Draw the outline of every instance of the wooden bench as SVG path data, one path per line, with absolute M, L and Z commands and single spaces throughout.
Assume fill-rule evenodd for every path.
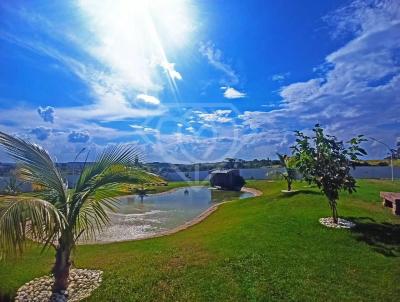
M 380 192 L 380 196 L 382 199 L 382 204 L 384 207 L 388 207 L 392 208 L 392 211 L 394 215 L 400 215 L 400 193 L 390 192 Z

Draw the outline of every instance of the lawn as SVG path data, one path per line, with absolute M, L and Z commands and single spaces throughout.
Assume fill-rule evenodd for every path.
M 102 284 L 87 301 L 268 301 L 272 300 L 297 301 L 400 301 L 400 218 L 393 216 L 389 210 L 381 207 L 379 191 L 400 191 L 400 182 L 361 180 L 358 192 L 352 195 L 342 194 L 338 207 L 340 216 L 351 219 L 358 224 L 354 230 L 332 230 L 319 225 L 318 218 L 330 215 L 328 204 L 316 188 L 307 188 L 304 183 L 294 183 L 294 189 L 302 189 L 300 193 L 289 197 L 283 196 L 279 191 L 285 188 L 284 182 L 249 181 L 247 185 L 263 191 L 263 196 L 236 201 L 221 205 L 218 210 L 201 223 L 176 234 L 160 238 L 102 245 L 79 246 L 75 252 L 74 263 L 76 267 L 99 269 L 104 270 L 104 279 Z M 19 286 L 35 277 L 49 273 L 53 260 L 53 254 L 51 250 L 41 254 L 39 247 L 31 246 L 23 257 L 0 265 L 0 291 L 4 297 L 13 294 Z

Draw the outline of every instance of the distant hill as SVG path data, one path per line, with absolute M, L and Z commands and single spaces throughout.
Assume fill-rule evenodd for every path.
M 182 164 L 163 163 L 159 162 L 145 163 L 143 166 L 150 171 L 157 173 L 161 173 L 178 171 L 182 172 L 205 171 L 209 171 L 217 169 L 228 169 L 235 168 L 240 169 L 259 168 L 275 166 L 279 166 L 280 164 L 279 160 L 262 159 L 246 160 L 236 159 L 230 158 L 222 162 L 206 163 Z
M 358 166 L 389 166 L 390 164 L 390 159 L 384 159 L 382 160 L 369 160 L 359 161 Z M 400 167 L 400 159 L 394 159 L 393 161 L 393 165 L 397 167 Z

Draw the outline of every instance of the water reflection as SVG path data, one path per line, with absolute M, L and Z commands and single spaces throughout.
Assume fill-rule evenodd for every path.
M 108 242 L 134 239 L 144 237 L 177 227 L 194 218 L 215 203 L 241 198 L 252 197 L 252 193 L 242 192 L 224 191 L 214 190 L 207 187 L 199 187 L 193 186 L 159 194 L 142 195 L 136 195 L 120 197 L 120 204 L 117 213 L 110 213 L 112 225 L 106 228 L 97 239 L 98 242 Z

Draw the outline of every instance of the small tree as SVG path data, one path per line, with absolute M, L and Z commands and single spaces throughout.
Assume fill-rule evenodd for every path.
M 295 163 L 293 159 L 286 155 L 284 155 L 277 153 L 278 156 L 281 163 L 285 170 L 285 172 L 281 173 L 281 174 L 286 181 L 287 183 L 287 190 L 291 192 L 292 186 L 292 184 L 295 179 L 296 175 Z
M 359 157 L 367 154 L 365 150 L 360 147 L 360 143 L 366 140 L 361 134 L 347 142 L 347 147 L 342 141 L 338 141 L 336 136 L 326 135 L 320 125 L 317 123 L 313 129 L 314 135 L 310 137 L 299 131 L 295 132 L 297 137 L 295 145 L 291 147 L 296 161 L 296 165 L 298 169 L 303 175 L 305 180 L 309 183 L 315 183 L 327 197 L 332 213 L 333 222 L 338 223 L 337 201 L 341 190 L 351 193 L 356 190 L 356 180 L 350 175 L 350 170 L 355 167 L 355 162 Z

